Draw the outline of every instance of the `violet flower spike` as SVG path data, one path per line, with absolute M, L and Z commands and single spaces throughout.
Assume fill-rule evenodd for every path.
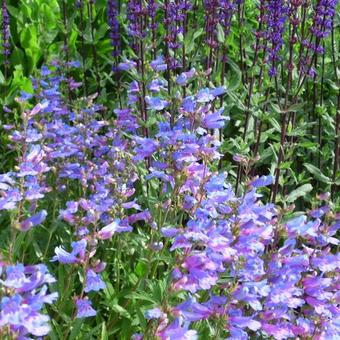
M 10 51 L 10 40 L 9 42 L 10 34 L 10 22 L 9 15 L 7 7 L 7 3 L 6 0 L 2 0 L 2 52 L 4 56 L 5 71 L 6 73 L 10 63 L 9 61 Z

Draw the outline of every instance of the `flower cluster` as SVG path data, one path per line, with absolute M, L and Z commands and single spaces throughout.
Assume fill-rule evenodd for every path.
M 170 250 L 178 252 L 176 263 L 172 276 L 174 281 L 168 291 L 188 291 L 188 299 L 173 308 L 170 313 L 158 307 L 159 313 L 147 312 L 146 317 L 150 319 L 158 319 L 155 334 L 162 338 L 176 326 L 176 334 L 187 334 L 189 325 L 200 320 L 217 319 L 226 320 L 225 327 L 229 334 L 228 339 L 249 339 L 249 332 L 281 339 L 303 337 L 313 334 L 318 338 L 331 339 L 339 333 L 338 321 L 339 313 L 332 301 L 337 301 L 338 272 L 340 256 L 331 252 L 332 246 L 338 245 L 339 241 L 334 237 L 340 226 L 339 220 L 335 220 L 327 205 L 310 212 L 311 220 L 302 215 L 284 222 L 277 208 L 271 204 L 264 205 L 258 200 L 261 196 L 256 192 L 258 187 L 272 184 L 272 176 L 258 178 L 249 183 L 249 191 L 242 198 L 236 197 L 223 174 L 217 175 L 211 172 L 202 164 L 196 163 L 194 159 L 186 158 L 188 177 L 178 192 L 186 192 L 183 202 L 183 207 L 191 217 L 184 228 L 167 227 L 162 229 L 163 236 L 173 238 Z M 209 291 L 209 298 L 201 298 L 201 291 Z M 211 293 L 216 290 L 221 293 L 217 296 Z
M 107 12 L 108 22 L 110 29 L 110 35 L 111 43 L 113 48 L 112 55 L 114 58 L 117 65 L 117 57 L 119 57 L 121 53 L 121 47 L 120 26 L 118 20 L 118 11 L 117 4 L 116 0 L 109 0 L 107 4 Z
M 231 89 L 214 83 L 217 77 L 206 78 L 214 68 L 219 69 L 219 54 L 226 61 L 226 37 L 229 33 L 233 15 L 242 1 L 204 0 L 205 40 L 208 47 L 207 70 L 191 62 L 189 54 L 199 58 L 202 51 L 186 53 L 186 25 L 196 17 L 188 14 L 192 1 L 165 0 L 160 11 L 158 1 L 127 1 L 127 25 L 133 47 L 132 60 L 122 49 L 120 32 L 125 26 L 116 0 L 108 0 L 107 12 L 115 69 L 122 71 L 120 85 L 126 88 L 126 95 L 120 98 L 120 106 L 109 112 L 96 95 L 78 99 L 74 91 L 82 85 L 69 77 L 72 67 L 79 67 L 79 63 L 54 61 L 50 67 L 43 66 L 40 75 L 32 80 L 34 95 L 22 92 L 17 101 L 22 113 L 19 124 L 4 126 L 18 156 L 13 170 L 0 175 L 0 210 L 12 228 L 8 251 L 1 255 L 0 270 L 0 337 L 25 339 L 48 335 L 50 318 L 41 311 L 57 299 L 57 293 L 48 293 L 48 284 L 55 282 L 45 265 L 14 264 L 19 257 L 12 248 L 20 243 L 16 237 L 30 237 L 54 224 L 44 253 L 35 242 L 36 257 L 66 276 L 68 295 L 74 303 L 61 313 L 76 330 L 75 319 L 96 317 L 103 320 L 102 332 L 112 332 L 111 306 L 124 318 L 136 320 L 128 308 L 138 299 L 148 301 L 138 309 L 139 324 L 133 339 L 198 339 L 201 325 L 207 322 L 213 338 L 237 339 L 262 338 L 287 339 L 291 338 L 336 339 L 339 334 L 339 278 L 340 258 L 336 248 L 340 245 L 336 235 L 340 227 L 340 216 L 332 211 L 327 194 L 321 195 L 311 211 L 303 213 L 264 202 L 263 195 L 273 183 L 273 175 L 248 177 L 241 197 L 234 192 L 227 173 L 219 170 L 221 139 L 215 134 L 231 120 L 221 98 Z M 256 35 L 256 56 L 262 46 L 270 77 L 276 77 L 287 19 L 293 32 L 291 39 L 297 39 L 296 29 L 300 24 L 298 11 L 305 1 L 260 0 L 260 25 Z M 336 2 L 319 0 L 316 6 L 311 31 L 312 41 L 320 42 L 331 28 Z M 158 54 L 156 31 L 164 33 L 165 55 Z M 157 280 L 157 299 L 142 295 Z M 251 93 L 261 94 L 251 80 L 248 110 L 252 104 Z M 295 41 L 291 41 L 291 63 L 295 62 L 293 55 Z M 234 159 L 245 163 L 246 157 L 235 155 Z M 164 15 L 163 27 L 159 28 L 157 22 Z M 86 323 L 78 320 L 78 324 L 86 329 Z M 150 46 L 153 61 L 148 62 Z M 128 259 L 126 267 L 119 261 Z M 320 52 L 309 46 L 307 51 Z
M 28 336 L 42 337 L 48 334 L 50 330 L 49 321 L 49 317 L 41 312 L 46 304 L 52 304 L 58 297 L 57 293 L 48 294 L 48 284 L 55 282 L 55 279 L 50 275 L 46 266 L 41 264 L 40 265 L 24 266 L 23 264 L 9 265 L 0 261 L 0 291 L 1 295 L 0 310 L 0 333 L 5 337 L 6 333 L 10 338 L 28 339 Z
M 266 7 L 266 25 L 265 30 L 266 32 L 265 37 L 270 43 L 267 52 L 267 63 L 270 65 L 269 74 L 270 77 L 274 77 L 277 73 L 277 64 L 280 60 L 280 53 L 283 43 L 283 36 L 285 28 L 285 23 L 287 19 L 288 15 L 288 7 L 285 1 L 268 0 L 265 5 Z
M 218 150 L 219 143 L 211 133 L 211 129 L 223 127 L 227 118 L 223 115 L 223 107 L 214 111 L 215 100 L 227 90 L 223 88 L 205 88 L 180 100 L 177 119 L 172 127 L 166 122 L 160 122 L 154 138 L 135 137 L 134 161 L 152 160 L 146 180 L 158 182 L 163 199 L 160 205 L 166 215 L 177 205 L 188 217 L 187 222 L 176 227 L 164 225 L 158 226 L 165 240 L 171 239 L 170 251 L 176 253 L 171 284 L 168 288 L 169 295 L 187 292 L 187 299 L 170 308 L 166 303 L 147 311 L 145 316 L 152 324 L 145 338 L 151 334 L 162 339 L 197 338 L 197 332 L 189 327 L 202 320 L 220 320 L 223 324 L 228 339 L 248 339 L 250 334 L 285 339 L 305 336 L 312 334 L 320 338 L 333 338 L 339 331 L 337 324 L 339 315 L 334 303 L 337 298 L 339 255 L 331 252 L 340 242 L 334 237 L 340 226 L 327 204 L 310 212 L 310 221 L 304 214 L 290 220 L 276 205 L 262 203 L 259 188 L 273 184 L 273 176 L 256 177 L 248 183 L 248 189 L 243 197 L 236 196 L 226 178 L 226 174 L 212 171 L 212 166 L 220 157 Z M 150 110 L 166 111 L 166 101 L 160 97 L 148 99 Z M 159 252 L 163 246 L 153 248 Z M 172 194 L 176 192 L 176 200 Z
M 8 58 L 10 54 L 10 41 L 9 43 L 10 32 L 9 28 L 10 22 L 9 17 L 6 0 L 3 0 L 2 3 L 2 52 L 4 56 L 4 61 L 6 68 L 9 64 L 9 62 Z
M 333 19 L 336 12 L 336 7 L 338 0 L 323 0 L 319 1 L 315 8 L 313 19 L 313 24 L 310 30 L 313 36 L 315 36 L 317 40 L 323 39 L 328 36 L 332 28 L 333 24 Z
M 48 213 L 44 210 L 38 211 L 38 203 L 51 189 L 46 183 L 46 174 L 51 170 L 47 163 L 47 153 L 42 144 L 44 139 L 43 135 L 35 123 L 34 117 L 41 112 L 44 112 L 48 106 L 48 100 L 36 105 L 33 109 L 24 111 L 22 117 L 23 125 L 21 126 L 22 130 L 14 130 L 14 127 L 10 125 L 5 126 L 7 130 L 12 130 L 10 138 L 16 145 L 20 144 L 22 153 L 19 158 L 20 162 L 17 171 L 13 171 L 0 175 L 0 210 L 12 210 L 16 212 L 16 217 L 14 226 L 21 231 L 26 231 L 37 225 L 41 224 L 45 219 Z M 23 94 L 24 97 L 19 98 L 18 101 L 23 101 L 27 94 Z M 30 216 L 25 219 L 22 218 L 28 213 Z
M 136 52 L 140 51 L 139 50 L 139 40 L 144 38 L 146 36 L 146 32 L 144 30 L 144 19 L 145 15 L 143 6 L 141 1 L 137 0 L 129 0 L 127 4 L 127 17 L 129 25 L 128 26 L 128 31 L 133 40 L 132 42 L 132 46 Z
M 175 55 L 177 50 L 182 46 L 178 35 L 185 33 L 185 26 L 187 14 L 188 11 L 191 7 L 191 2 L 187 0 L 177 1 L 170 0 L 164 2 L 164 25 L 166 32 L 165 41 L 167 49 L 173 51 Z M 170 57 L 169 50 L 167 53 L 167 63 L 170 69 L 175 69 L 181 67 L 181 63 L 174 57 Z
M 300 66 L 302 73 L 306 74 L 310 76 L 314 76 L 317 73 L 312 64 L 314 59 L 319 54 L 324 54 L 323 40 L 329 35 L 332 29 L 338 1 L 336 0 L 326 0 L 324 1 L 319 1 L 314 8 L 313 13 L 312 24 L 309 29 L 310 33 L 310 37 L 302 41 L 302 44 L 306 51 L 304 56 L 300 62 Z
M 204 2 L 206 14 L 206 39 L 207 45 L 211 48 L 216 48 L 218 44 L 217 37 L 217 28 L 216 28 L 219 21 L 219 1 L 217 0 L 206 0 Z

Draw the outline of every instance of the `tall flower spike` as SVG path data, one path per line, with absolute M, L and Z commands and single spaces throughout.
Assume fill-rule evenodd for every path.
M 115 71 L 117 70 L 118 58 L 120 56 L 121 52 L 121 44 L 118 17 L 119 11 L 116 0 L 108 0 L 107 6 L 107 10 L 108 22 L 110 29 L 110 34 L 111 44 L 113 48 L 112 53 L 112 55 L 115 59 L 115 65 L 113 69 Z
M 205 0 L 204 3 L 205 13 L 206 27 L 205 25 L 206 33 L 206 42 L 208 46 L 212 49 L 217 47 L 217 25 L 219 21 L 218 13 L 219 11 L 219 5 L 218 0 Z
M 263 38 L 268 40 L 269 46 L 267 49 L 266 62 L 270 65 L 269 72 L 269 77 L 274 77 L 277 73 L 277 64 L 280 59 L 280 53 L 283 42 L 283 35 L 285 27 L 285 23 L 287 19 L 288 15 L 288 6 L 284 0 L 264 0 L 260 6 L 264 11 L 263 22 L 264 20 L 264 32 L 261 34 Z
M 142 39 L 144 38 L 146 34 L 142 26 L 144 14 L 143 9 L 142 3 L 138 0 L 129 0 L 127 4 L 127 8 L 128 30 L 128 34 L 133 38 L 132 45 L 133 50 L 134 49 L 135 53 L 138 53 L 139 49 L 139 46 L 138 39 Z
M 167 49 L 170 49 L 174 51 L 178 50 L 182 45 L 179 40 L 179 34 L 183 33 L 184 29 L 183 25 L 188 11 L 191 7 L 190 1 L 177 1 L 169 0 L 164 3 L 165 18 L 164 16 L 164 25 L 166 29 L 166 35 L 164 39 L 167 45 Z M 180 63 L 174 57 L 170 57 L 169 52 L 167 52 L 166 59 L 168 65 L 170 69 L 174 69 L 180 66 Z
M 10 22 L 9 17 L 6 0 L 3 0 L 2 3 L 2 52 L 4 56 L 5 71 L 6 73 L 9 65 L 9 64 L 10 46 L 9 38 L 10 34 L 10 30 L 9 28 Z

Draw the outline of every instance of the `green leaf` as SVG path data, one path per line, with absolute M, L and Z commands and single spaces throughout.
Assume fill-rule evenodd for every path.
M 80 318 L 82 319 L 76 319 L 72 328 L 72 331 L 68 339 L 70 340 L 74 340 L 78 336 L 82 325 L 84 321 L 84 318 Z
M 57 333 L 56 338 L 57 339 L 62 339 L 63 337 L 61 328 L 58 323 L 54 320 L 53 319 L 51 320 L 52 326 L 52 332 L 51 332 L 52 334 Z
M 309 192 L 312 191 L 313 188 L 311 184 L 305 184 L 296 189 L 291 192 L 286 199 L 287 202 L 293 202 L 298 198 L 305 195 Z
M 288 109 L 287 112 L 297 112 L 303 110 L 305 103 L 294 103 L 296 104 L 292 104 Z
M 145 263 L 141 262 L 139 262 L 136 266 L 135 273 L 140 277 L 145 277 L 143 276 L 147 273 L 148 267 Z
M 271 117 L 268 118 L 268 119 L 272 125 L 275 129 L 275 130 L 279 132 L 281 131 L 281 127 L 277 120 L 275 118 Z
M 225 34 L 223 28 L 219 22 L 217 25 L 217 39 L 220 43 L 224 43 L 225 41 Z
M 10 57 L 10 61 L 12 65 L 16 65 L 23 64 L 25 56 L 22 50 L 18 48 L 15 48 L 15 49 L 11 55 Z
M 149 296 L 144 293 L 145 294 L 143 294 L 136 293 L 126 294 L 125 298 L 129 298 L 139 300 L 148 301 L 154 304 L 157 304 L 157 300 L 156 300 L 152 297 Z
M 320 170 L 320 169 L 311 164 L 307 163 L 304 163 L 304 167 L 313 175 L 314 175 L 315 178 L 324 183 L 330 184 L 331 183 L 331 179 L 323 174 Z
M 127 310 L 121 306 L 117 304 L 113 304 L 112 306 L 111 304 L 111 309 L 123 317 L 128 318 L 126 319 L 131 319 L 131 316 Z
M 242 73 L 238 65 L 233 61 L 229 58 L 228 58 L 227 62 L 230 67 L 228 71 L 228 74 L 230 74 L 230 77 L 228 77 L 228 91 L 234 91 L 239 88 L 240 85 L 242 80 Z
M 37 27 L 31 24 L 23 28 L 22 32 L 20 34 L 20 40 L 22 47 L 26 48 L 30 48 L 34 47 L 38 48 Z
M 102 325 L 101 335 L 100 339 L 103 340 L 108 340 L 108 335 L 105 322 L 103 322 Z
M 0 69 L 0 84 L 4 84 L 5 83 L 5 79 L 3 74 Z

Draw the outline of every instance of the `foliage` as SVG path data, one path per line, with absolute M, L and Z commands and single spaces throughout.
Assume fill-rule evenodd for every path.
M 339 8 L 334 0 L 307 1 L 233 0 L 178 1 L 54 0 L 2 0 L 2 54 L 0 58 L 1 123 L 0 228 L 0 337 L 24 339 L 43 336 L 53 339 L 226 339 L 268 338 L 335 339 L 340 334 L 337 290 L 339 271 L 339 155 L 340 121 L 339 58 Z

